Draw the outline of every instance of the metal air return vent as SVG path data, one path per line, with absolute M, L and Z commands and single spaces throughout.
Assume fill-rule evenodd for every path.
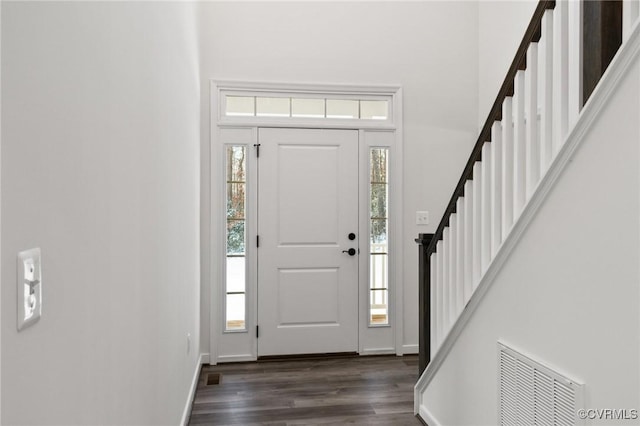
M 500 426 L 563 426 L 584 425 L 584 421 L 577 417 L 577 410 L 583 408 L 583 386 L 499 342 L 498 347 L 498 365 L 499 381 L 498 398 L 500 422 Z

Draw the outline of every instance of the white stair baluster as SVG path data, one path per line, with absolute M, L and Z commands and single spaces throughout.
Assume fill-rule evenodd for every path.
M 553 159 L 563 145 L 567 134 L 568 116 L 568 5 L 567 1 L 557 1 L 553 13 L 553 102 Z
M 432 360 L 438 348 L 439 319 L 438 314 L 438 281 L 437 258 L 437 252 L 433 252 L 429 259 L 430 265 L 430 319 L 431 323 L 430 332 L 430 358 Z
M 490 142 L 485 142 L 482 149 L 481 173 L 482 177 L 481 224 L 481 274 L 483 275 L 492 260 L 491 245 L 491 241 L 492 237 L 491 232 L 491 195 L 492 191 L 491 168 Z
M 638 19 L 639 13 L 639 0 L 623 0 L 623 42 L 628 39 L 635 24 Z
M 456 318 L 461 313 L 464 307 L 464 279 L 465 251 L 464 244 L 465 240 L 464 197 L 459 197 L 456 203 L 457 218 L 456 249 L 456 277 L 457 277 L 455 293 Z
M 464 287 L 463 298 L 465 306 L 469 300 L 473 291 L 473 238 L 474 234 L 473 223 L 473 202 L 474 198 L 473 189 L 473 184 L 471 180 L 466 180 L 464 187 L 464 252 Z
M 482 185 L 481 166 L 480 162 L 475 162 L 473 169 L 473 193 L 474 195 L 473 206 L 473 278 L 472 283 L 474 292 L 480 280 L 482 271 L 481 268 L 481 228 L 482 224 L 481 220 L 482 216 Z
M 553 156 L 552 108 L 553 88 L 553 24 L 553 10 L 547 10 L 543 16 L 541 24 L 541 38 L 539 42 L 539 95 L 540 123 L 540 176 L 544 175 L 551 163 Z
M 444 303 L 444 252 L 443 241 L 439 240 L 436 245 L 436 251 L 437 257 L 436 261 L 437 277 L 437 305 L 438 343 L 438 348 L 444 339 L 445 327 L 444 320 L 445 322 Z
M 492 232 L 491 239 L 491 248 L 492 258 L 494 257 L 502 241 L 502 220 L 501 218 L 502 210 L 502 130 L 501 123 L 496 121 L 492 124 L 491 139 L 491 181 L 493 185 L 491 195 L 491 228 Z
M 442 275 L 443 276 L 442 283 L 443 283 L 442 290 L 443 327 L 444 331 L 443 338 L 448 334 L 451 325 L 450 316 L 449 302 L 450 280 L 450 252 L 449 248 L 450 238 L 450 231 L 449 227 L 445 227 L 443 232 L 442 249 L 443 264 Z
M 514 100 L 510 97 L 506 97 L 503 103 L 502 122 L 502 148 L 502 202 L 502 240 L 505 240 L 513 225 L 513 165 L 514 153 L 512 104 Z
M 531 43 L 527 52 L 527 68 L 525 72 L 525 109 L 526 113 L 525 148 L 526 170 L 526 200 L 528 201 L 536 187 L 539 181 L 540 175 L 539 141 L 538 136 L 538 108 L 537 104 L 538 96 L 538 43 Z
M 514 95 L 513 99 L 514 119 L 514 199 L 513 221 L 516 221 L 520 214 L 524 206 L 526 194 L 526 183 L 525 140 L 525 124 L 524 120 L 525 116 L 524 110 L 525 102 L 525 96 L 524 71 L 520 70 L 516 74 L 514 82 Z
M 583 24 L 582 19 L 582 1 L 578 0 L 567 0 L 568 25 L 568 99 L 567 128 L 571 130 L 577 121 L 582 105 L 582 88 L 583 84 L 582 67 L 582 45 L 583 33 L 582 28 Z
M 448 244 L 449 252 L 449 282 L 448 303 L 449 321 L 452 327 L 457 318 L 456 301 L 455 303 L 457 284 L 457 251 L 456 247 L 457 239 L 457 214 L 454 213 L 449 216 L 449 246 Z

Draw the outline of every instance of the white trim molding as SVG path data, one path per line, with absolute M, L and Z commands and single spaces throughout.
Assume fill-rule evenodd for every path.
M 390 249 L 394 253 L 389 257 L 393 262 L 393 269 L 389 272 L 395 281 L 395 307 L 392 318 L 395 322 L 395 339 L 396 355 L 403 355 L 404 331 L 404 269 L 403 265 L 404 253 L 404 246 L 403 242 L 404 234 L 404 201 L 405 197 L 404 190 L 404 153 L 403 112 L 403 89 L 399 86 L 393 98 L 393 122 L 396 126 L 395 137 L 394 157 L 390 165 L 391 177 L 395 183 L 394 185 L 397 190 L 391 191 L 389 203 L 393 208 L 395 219 L 389 222 L 391 235 L 395 235 L 394 239 L 390 241 Z
M 417 414 L 419 414 L 422 420 L 429 426 L 441 426 L 441 424 L 435 417 L 425 406 L 421 405 Z
M 206 364 L 208 365 L 210 362 L 210 357 L 209 353 L 201 353 L 200 356 L 201 362 L 203 365 Z
M 419 348 L 418 344 L 404 344 L 406 345 L 402 345 L 402 350 L 404 355 L 417 354 L 419 353 Z
M 238 355 L 222 355 L 218 356 L 217 363 L 226 363 L 243 362 L 247 362 L 256 361 L 256 356 L 253 354 L 242 354 Z
M 397 104 L 394 100 L 399 96 L 400 86 L 364 86 L 344 85 L 296 84 L 256 82 L 215 81 L 217 104 L 217 113 L 212 117 L 218 127 L 232 126 L 275 127 L 332 128 L 396 130 L 397 126 L 396 120 L 397 116 L 395 109 Z M 386 120 L 378 120 L 334 118 L 267 117 L 253 116 L 225 116 L 220 105 L 224 103 L 225 95 L 250 96 L 289 96 L 293 97 L 345 99 L 362 100 L 385 100 L 389 102 L 389 114 Z
M 0 352 L 0 424 L 2 418 L 1 414 L 2 400 L 2 389 L 1 381 L 2 374 L 1 349 Z M 0 1 L 0 36 L 2 32 L 1 30 L 2 14 L 2 1 Z M 0 148 L 2 145 L 1 141 L 2 127 L 1 118 L 0 120 Z M 2 79 L 1 76 L 1 71 L 0 73 L 0 100 L 1 98 L 2 89 L 1 84 Z M 2 69 L 1 64 L 2 60 L 1 59 L 1 47 L 0 50 L 0 70 Z M 1 313 L 1 292 L 0 290 L 0 315 Z M 0 231 L 2 227 L 2 221 L 0 216 Z M 0 104 L 0 117 L 2 116 L 1 111 L 1 101 Z M 0 255 L 2 251 L 0 243 Z M 1 265 L 0 263 L 0 277 L 1 275 Z M 1 328 L 0 330 L 0 342 L 1 340 Z M 0 201 L 1 199 L 1 189 L 0 191 Z M 2 44 L 0 39 L 0 41 L 0 47 Z M 1 159 L 1 152 L 0 154 L 0 161 Z M 0 235 L 2 235 L 1 231 Z
M 567 136 L 565 142 L 545 175 L 541 180 L 511 231 L 498 250 L 493 261 L 489 266 L 468 303 L 414 387 L 414 409 L 416 413 L 428 412 L 422 405 L 421 396 L 435 376 L 478 307 L 523 234 L 538 212 L 576 152 L 593 123 L 610 100 L 622 78 L 626 76 L 640 53 L 640 26 L 636 23 L 629 39 L 622 45 L 582 110 L 574 126 Z
M 208 357 L 208 354 L 204 354 L 200 354 L 198 360 L 194 373 L 191 384 L 188 396 L 183 412 L 180 424 L 182 426 L 187 426 L 188 424 L 195 395 L 199 378 L 204 360 L 205 355 Z
M 390 348 L 377 348 L 360 350 L 358 354 L 362 356 L 381 355 L 396 355 L 396 351 L 394 347 Z

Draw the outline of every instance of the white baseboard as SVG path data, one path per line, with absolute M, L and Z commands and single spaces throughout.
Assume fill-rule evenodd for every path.
M 180 424 L 182 426 L 187 426 L 197 386 L 202 366 L 204 362 L 203 361 L 205 355 L 206 355 L 208 359 L 208 354 L 204 354 L 200 354 L 197 365 L 195 369 L 188 397 L 183 412 L 182 418 Z
M 441 426 L 441 423 L 437 421 L 437 420 L 431 413 L 424 405 L 420 405 L 420 407 L 419 414 L 423 421 L 429 426 Z
M 419 352 L 419 347 L 417 344 L 414 344 L 410 345 L 404 345 L 402 346 L 403 354 L 405 355 L 414 354 L 418 354 Z
M 253 355 L 249 354 L 246 354 L 242 355 L 228 355 L 218 356 L 217 363 L 242 362 L 252 361 L 256 361 L 256 357 Z
M 397 354 L 395 348 L 371 348 L 367 349 L 364 349 L 359 352 L 359 355 L 363 356 L 374 355 L 393 355 Z
M 209 353 L 201 353 L 200 356 L 201 365 L 210 364 L 210 357 Z

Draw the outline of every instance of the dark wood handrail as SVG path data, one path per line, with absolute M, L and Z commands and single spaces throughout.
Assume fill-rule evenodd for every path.
M 464 188 L 466 181 L 472 179 L 473 173 L 473 167 L 476 162 L 481 160 L 482 149 L 485 142 L 491 142 L 491 129 L 494 122 L 502 120 L 502 106 L 506 97 L 513 96 L 514 88 L 514 82 L 517 71 L 526 69 L 526 55 L 530 43 L 539 41 L 541 34 L 541 21 L 546 10 L 555 8 L 556 0 L 540 0 L 535 10 L 514 58 L 491 109 L 457 185 L 431 242 L 427 248 L 427 258 L 436 250 L 437 242 L 443 238 L 443 231 L 448 226 L 451 214 L 456 213 L 456 205 L 458 198 L 464 195 Z
M 459 181 L 445 210 L 443 217 L 434 234 L 420 234 L 416 242 L 420 245 L 419 258 L 419 368 L 420 375 L 429 363 L 430 359 L 431 320 L 430 293 L 430 257 L 436 250 L 437 242 L 443 239 L 443 231 L 449 224 L 451 214 L 455 213 L 458 198 L 464 195 L 464 184 L 473 177 L 473 167 L 476 162 L 481 160 L 483 144 L 491 141 L 491 129 L 494 122 L 502 120 L 502 108 L 505 98 L 513 96 L 515 75 L 518 71 L 526 69 L 526 58 L 529 45 L 533 42 L 538 42 L 541 36 L 541 26 L 542 18 L 546 10 L 555 8 L 556 0 L 540 0 L 536 8 L 518 49 L 482 129 Z

